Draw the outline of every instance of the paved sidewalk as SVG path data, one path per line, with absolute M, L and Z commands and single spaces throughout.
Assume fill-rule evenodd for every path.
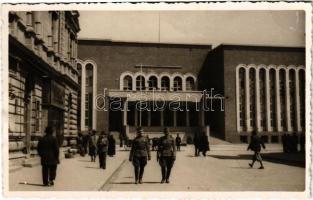
M 98 156 L 96 162 L 90 162 L 90 158 L 87 154 L 84 158 L 78 155 L 71 159 L 63 159 L 58 166 L 57 172 L 57 176 L 53 187 L 46 187 L 42 186 L 41 169 L 41 165 L 30 168 L 24 168 L 20 170 L 13 172 L 9 173 L 9 190 L 12 191 L 94 191 L 99 190 L 108 179 L 114 172 L 123 162 L 128 156 L 128 152 L 124 151 L 117 151 L 117 155 L 113 157 L 107 157 L 107 169 L 105 170 L 99 168 Z M 26 181 L 29 184 L 21 184 Z

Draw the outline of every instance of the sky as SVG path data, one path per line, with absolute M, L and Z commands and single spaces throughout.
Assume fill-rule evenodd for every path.
M 78 35 L 78 38 L 101 39 L 117 41 L 140 42 L 172 43 L 191 44 L 207 44 L 215 46 L 222 44 L 259 45 L 274 46 L 291 46 L 304 47 L 305 43 L 305 16 L 303 11 L 158 11 L 80 11 L 80 24 L 81 30 Z

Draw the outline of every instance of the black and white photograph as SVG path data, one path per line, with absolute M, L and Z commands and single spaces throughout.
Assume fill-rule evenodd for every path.
M 76 197 L 82 197 L 86 192 L 102 197 L 113 194 L 127 198 L 154 192 L 150 197 L 159 198 L 167 192 L 176 192 L 182 198 L 191 198 L 199 192 L 209 199 L 211 192 L 238 192 L 260 198 L 262 193 L 291 198 L 309 198 L 311 162 L 310 106 L 311 52 L 311 25 L 312 11 L 310 3 L 203 3 L 203 7 L 191 4 L 74 4 L 14 4 L 2 5 L 3 36 L 2 53 L 2 103 L 3 185 L 7 195 L 13 197 L 43 197 L 61 192 L 75 192 Z

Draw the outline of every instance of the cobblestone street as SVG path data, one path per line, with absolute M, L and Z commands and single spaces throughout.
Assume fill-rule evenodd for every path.
M 169 184 L 160 184 L 161 176 L 160 166 L 156 161 L 156 152 L 151 152 L 153 158 L 148 163 L 145 172 L 142 185 L 134 185 L 134 175 L 132 165 L 128 160 L 128 151 L 121 150 L 117 151 L 117 156 L 108 158 L 108 166 L 107 170 L 98 169 L 98 161 L 95 163 L 91 163 L 88 157 L 81 157 L 77 155 L 74 159 L 63 159 L 58 167 L 58 174 L 54 187 L 41 187 L 41 167 L 37 166 L 32 168 L 24 168 L 18 171 L 10 173 L 9 185 L 11 191 L 32 191 L 37 190 L 44 191 L 58 190 L 67 191 L 93 191 L 97 190 L 110 191 L 303 191 L 305 188 L 305 168 L 291 165 L 278 163 L 264 159 L 265 170 L 259 170 L 258 162 L 252 170 L 248 165 L 252 153 L 245 150 L 246 146 L 242 145 L 212 145 L 211 150 L 206 157 L 194 157 L 193 146 L 182 147 L 182 151 L 177 153 L 177 159 L 173 168 L 171 179 Z M 263 153 L 267 154 L 280 151 L 279 147 L 274 146 Z M 26 181 L 31 184 L 20 184 Z

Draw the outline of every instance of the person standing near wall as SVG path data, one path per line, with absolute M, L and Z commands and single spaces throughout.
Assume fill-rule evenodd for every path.
M 89 137 L 89 143 L 88 141 L 89 145 L 88 143 L 89 147 L 89 154 L 91 158 L 91 162 L 95 162 L 96 160 L 96 152 L 97 152 L 96 148 L 97 138 L 96 131 L 94 130 L 93 129 Z
M 115 155 L 116 151 L 116 142 L 112 134 L 110 134 L 108 138 L 108 154 L 111 158 L 112 157 Z
M 175 139 L 177 150 L 178 151 L 180 151 L 181 139 L 178 133 L 177 134 L 176 139 Z
M 46 135 L 39 140 L 37 148 L 38 153 L 41 158 L 42 172 L 42 177 L 44 186 L 50 186 L 54 185 L 54 181 L 56 177 L 57 164 L 59 164 L 60 163 L 59 158 L 59 146 L 56 137 L 53 136 L 53 128 L 51 127 L 46 127 L 45 131 Z

